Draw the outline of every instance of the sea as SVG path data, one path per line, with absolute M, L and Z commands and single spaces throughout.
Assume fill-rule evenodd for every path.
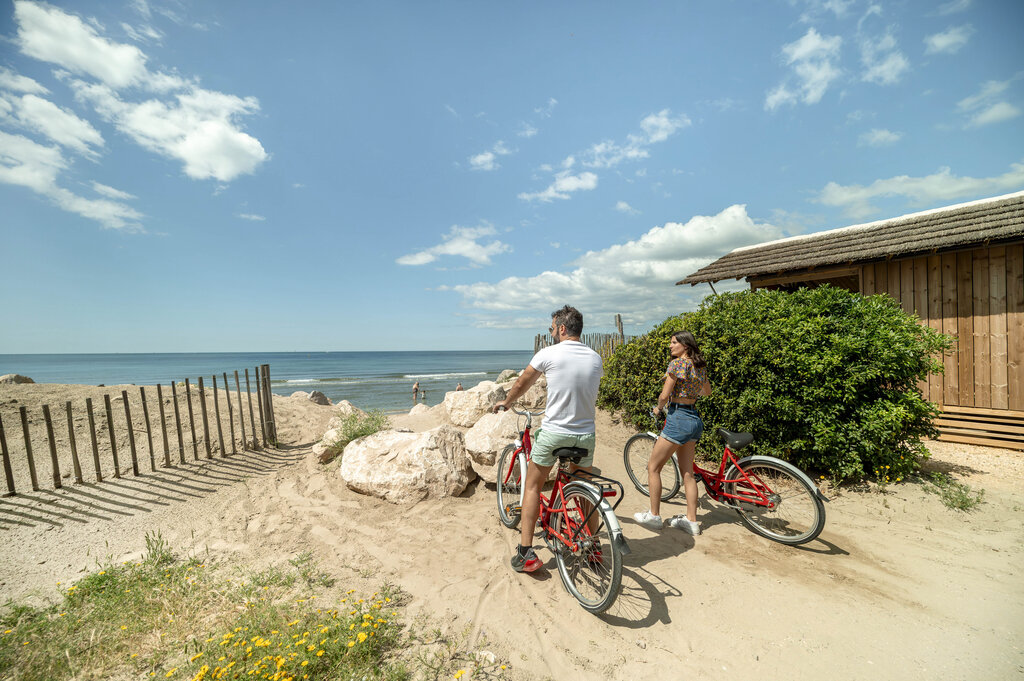
M 214 374 L 221 384 L 223 373 L 227 372 L 230 385 L 234 388 L 234 371 L 238 370 L 244 390 L 244 370 L 249 368 L 250 380 L 254 382 L 256 365 L 270 364 L 271 389 L 274 394 L 289 395 L 297 391 L 320 391 L 334 402 L 344 399 L 364 410 L 378 409 L 390 413 L 406 411 L 412 407 L 412 386 L 417 381 L 422 392 L 417 402 L 433 406 L 443 401 L 446 392 L 454 390 L 460 382 L 466 390 L 482 381 L 493 380 L 505 369 L 522 370 L 533 356 L 529 351 L 373 351 L 363 352 L 209 353 L 54 354 L 0 354 L 0 375 L 14 373 L 26 376 L 38 383 L 101 385 L 133 384 L 140 385 L 167 384 L 189 378 L 193 384 L 200 375 L 208 387 Z

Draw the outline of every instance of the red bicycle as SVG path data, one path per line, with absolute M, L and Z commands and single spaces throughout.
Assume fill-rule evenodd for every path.
M 578 463 L 587 453 L 586 448 L 564 447 L 554 450 L 558 461 L 557 473 L 549 496 L 541 494 L 539 523 L 543 539 L 554 555 L 560 576 L 566 588 L 587 611 L 599 614 L 611 606 L 619 592 L 622 570 L 622 555 L 630 552 L 614 511 L 623 498 L 624 489 L 620 482 L 582 470 L 570 472 L 569 463 Z M 519 525 L 522 505 L 523 481 L 532 449 L 531 430 L 533 417 L 544 413 L 514 410 L 515 414 L 526 418 L 525 425 L 514 443 L 504 448 L 498 460 L 496 492 L 499 519 L 506 528 L 514 528 Z M 611 506 L 606 502 L 610 498 L 618 499 Z
M 703 484 L 709 497 L 736 510 L 744 524 L 752 531 L 769 539 L 788 545 L 799 545 L 814 540 L 825 526 L 825 511 L 823 502 L 828 500 L 806 474 L 792 464 L 774 457 L 757 455 L 737 459 L 734 453 L 749 445 L 754 439 L 750 433 L 736 433 L 718 429 L 718 434 L 726 443 L 717 472 L 702 468 L 695 461 L 693 468 L 695 479 Z M 634 436 L 627 441 L 623 456 L 627 474 L 640 492 L 649 497 L 647 467 L 658 433 L 646 432 Z M 666 501 L 681 492 L 681 476 L 675 453 L 662 470 L 662 500 Z

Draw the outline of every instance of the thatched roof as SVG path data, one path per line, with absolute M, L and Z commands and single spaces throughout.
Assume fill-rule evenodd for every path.
M 736 249 L 676 284 L 691 284 L 780 273 L 812 268 L 860 263 L 968 247 L 976 244 L 995 243 L 1024 238 L 1024 191 L 1016 193 L 813 234 L 799 236 Z

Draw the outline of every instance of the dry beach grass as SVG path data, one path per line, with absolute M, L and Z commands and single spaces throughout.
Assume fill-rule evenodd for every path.
M 645 507 L 647 499 L 629 489 L 618 513 L 633 551 L 626 559 L 622 594 L 609 612 L 598 618 L 585 613 L 563 589 L 549 552 L 539 551 L 548 568 L 532 576 L 514 574 L 507 563 L 518 536 L 497 523 L 493 488 L 478 481 L 458 497 L 398 506 L 349 491 L 339 476 L 336 462 L 322 467 L 310 454 L 331 416 L 331 409 L 300 399 L 275 397 L 280 443 L 277 449 L 195 462 L 186 436 L 187 463 L 150 472 L 146 453 L 142 476 L 79 485 L 66 477 L 64 490 L 50 491 L 49 452 L 42 438 L 35 447 L 42 491 L 0 499 L 0 534 L 9 550 L 0 553 L 0 601 L 40 603 L 57 598 L 56 582 L 69 584 L 103 563 L 136 559 L 145 552 L 145 533 L 158 529 L 174 551 L 204 553 L 236 565 L 261 569 L 310 552 L 321 568 L 347 587 L 373 593 L 386 580 L 407 592 L 410 619 L 422 615 L 472 649 L 486 648 L 507 662 L 506 679 L 739 678 L 754 674 L 763 679 L 956 679 L 1017 677 L 1024 671 L 1024 578 L 1024 460 L 1015 452 L 934 442 L 927 466 L 985 491 L 984 502 L 969 514 L 950 510 L 918 483 L 895 485 L 880 491 L 854 488 L 831 491 L 827 525 L 819 540 L 799 549 L 767 542 L 744 529 L 730 510 L 703 503 L 699 511 L 706 532 L 695 538 L 670 529 L 656 534 L 632 523 L 632 513 Z M 60 405 L 120 389 L 54 385 L 0 385 L 0 403 L 9 442 L 20 435 L 20 423 L 7 420 L 21 406 Z M 626 480 L 620 452 L 631 432 L 606 413 L 599 414 L 597 463 L 606 475 Z M 423 430 L 437 424 L 440 411 L 392 418 L 394 425 Z M 27 489 L 25 470 L 18 470 L 19 490 Z M 680 512 L 676 502 L 668 503 L 665 514 Z M 79 438 L 79 456 L 92 457 Z

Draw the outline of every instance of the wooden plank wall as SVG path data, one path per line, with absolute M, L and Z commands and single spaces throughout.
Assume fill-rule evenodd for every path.
M 957 338 L 956 352 L 944 358 L 945 375 L 932 377 L 921 385 L 922 392 L 928 399 L 941 405 L 1017 411 L 1024 411 L 1024 243 L 906 259 L 864 264 L 861 271 L 862 294 L 886 293 L 895 298 L 908 313 L 916 313 L 924 324 Z

